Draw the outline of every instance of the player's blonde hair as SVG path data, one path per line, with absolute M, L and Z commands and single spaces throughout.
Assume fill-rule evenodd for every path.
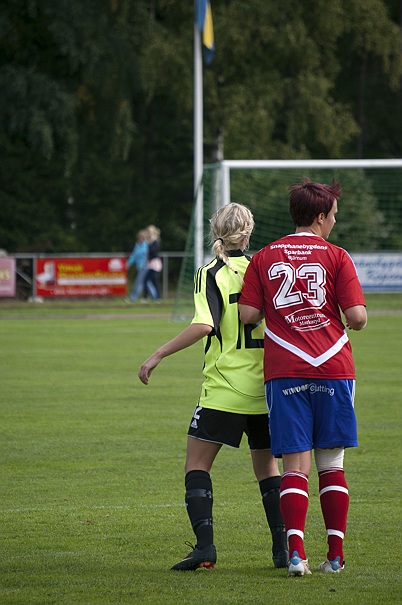
M 233 268 L 226 251 L 242 248 L 243 250 L 248 248 L 249 242 L 254 226 L 254 219 L 252 213 L 247 207 L 237 203 L 229 203 L 215 212 L 210 220 L 210 242 L 212 246 L 212 252 L 226 264 L 237 275 L 237 271 Z M 239 280 L 242 282 L 240 275 Z

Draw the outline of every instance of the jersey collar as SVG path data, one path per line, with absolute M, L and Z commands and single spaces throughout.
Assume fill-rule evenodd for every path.
M 307 236 L 316 237 L 322 237 L 317 234 L 316 234 L 309 232 L 300 232 L 296 233 L 293 233 L 289 234 L 289 237 Z
M 238 249 L 239 250 L 232 250 L 226 251 L 228 257 L 235 257 L 244 256 L 244 252 L 242 250 Z

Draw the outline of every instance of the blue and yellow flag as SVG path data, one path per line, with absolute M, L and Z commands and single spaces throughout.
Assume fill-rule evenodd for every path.
M 208 65 L 212 62 L 215 50 L 213 24 L 211 6 L 209 0 L 196 0 L 195 13 L 195 22 L 202 36 L 202 42 L 204 49 L 204 60 Z

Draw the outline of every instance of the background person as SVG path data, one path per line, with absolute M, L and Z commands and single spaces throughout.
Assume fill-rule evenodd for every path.
M 126 301 L 129 302 L 135 302 L 143 292 L 148 271 L 148 251 L 149 245 L 147 237 L 147 231 L 143 229 L 137 233 L 136 242 L 132 252 L 127 261 L 127 267 L 129 268 L 134 265 L 136 268 L 136 274 L 133 286 L 130 294 Z
M 162 270 L 163 267 L 162 260 L 159 255 L 161 247 L 160 234 L 160 229 L 153 225 L 149 225 L 146 230 L 149 244 L 148 251 L 148 259 L 147 268 L 148 268 L 145 280 L 145 293 L 150 295 L 151 299 L 158 302 L 160 298 L 159 283 L 158 285 L 159 274 Z
M 319 477 L 320 502 L 326 528 L 328 543 L 327 559 L 317 568 L 324 572 L 340 572 L 344 567 L 343 540 L 345 535 L 349 500 L 348 489 L 344 473 L 344 447 L 357 446 L 356 418 L 354 410 L 355 372 L 351 346 L 341 318 L 340 308 L 346 317 L 346 324 L 350 329 L 362 330 L 367 321 L 364 297 L 353 262 L 345 250 L 326 242 L 334 225 L 341 185 L 334 181 L 329 185 L 314 183 L 305 178 L 302 183 L 290 186 L 290 213 L 296 228 L 296 232 L 268 245 L 253 256 L 246 274 L 239 307 L 241 320 L 246 323 L 257 321 L 266 315 L 264 369 L 273 455 L 282 455 L 284 471 L 281 483 L 281 509 L 287 531 L 291 556 L 288 570 L 289 576 L 311 574 L 304 546 L 304 533 L 308 502 L 308 483 L 313 448 Z
M 254 473 L 259 483 L 263 504 L 272 535 L 272 554 L 275 567 L 285 567 L 287 563 L 286 536 L 279 506 L 280 475 L 277 462 L 271 453 L 262 371 L 263 345 L 263 325 L 245 326 L 239 322 L 238 305 L 243 275 L 250 260 L 244 255 L 254 226 L 253 216 L 246 207 L 238 204 L 229 204 L 215 213 L 210 221 L 212 249 L 216 257 L 196 272 L 194 286 L 195 315 L 191 323 L 182 333 L 155 351 L 141 366 L 138 376 L 147 385 L 151 374 L 163 358 L 192 345 L 203 338 L 205 347 L 204 379 L 199 400 L 190 423 L 188 434 L 185 470 L 185 500 L 187 511 L 197 542 L 192 551 L 181 561 L 172 567 L 173 570 L 194 570 L 199 567 L 212 568 L 216 562 L 213 526 L 213 491 L 210 473 L 215 458 L 223 445 L 239 448 L 243 433 L 247 433 Z

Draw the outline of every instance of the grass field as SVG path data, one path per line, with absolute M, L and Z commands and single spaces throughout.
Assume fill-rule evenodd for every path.
M 168 569 L 189 551 L 184 542 L 193 538 L 184 506 L 183 468 L 187 427 L 200 390 L 202 361 L 202 344 L 163 361 L 146 388 L 136 377 L 139 365 L 157 345 L 177 334 L 184 326 L 169 320 L 170 305 L 126 307 L 117 302 L 0 305 L 1 521 L 0 544 L 0 604 L 5 605 L 74 605 L 141 604 L 276 605 L 321 605 L 325 604 L 384 605 L 401 603 L 400 528 L 402 350 L 402 295 L 368 296 L 369 324 L 363 333 L 350 333 L 356 361 L 358 381 L 356 402 L 360 447 L 347 451 L 345 462 L 351 499 L 345 551 L 347 569 L 341 574 L 324 576 L 317 573 L 305 578 L 287 578 L 286 571 L 272 568 L 269 541 L 258 487 L 253 475 L 245 442 L 238 451 L 223 449 L 213 469 L 215 534 L 219 560 L 215 570 L 176 574 Z M 319 508 L 317 479 L 313 471 L 310 482 L 310 505 L 307 522 L 306 547 L 313 570 L 326 554 L 325 532 Z M 150 310 L 168 317 L 148 317 Z

